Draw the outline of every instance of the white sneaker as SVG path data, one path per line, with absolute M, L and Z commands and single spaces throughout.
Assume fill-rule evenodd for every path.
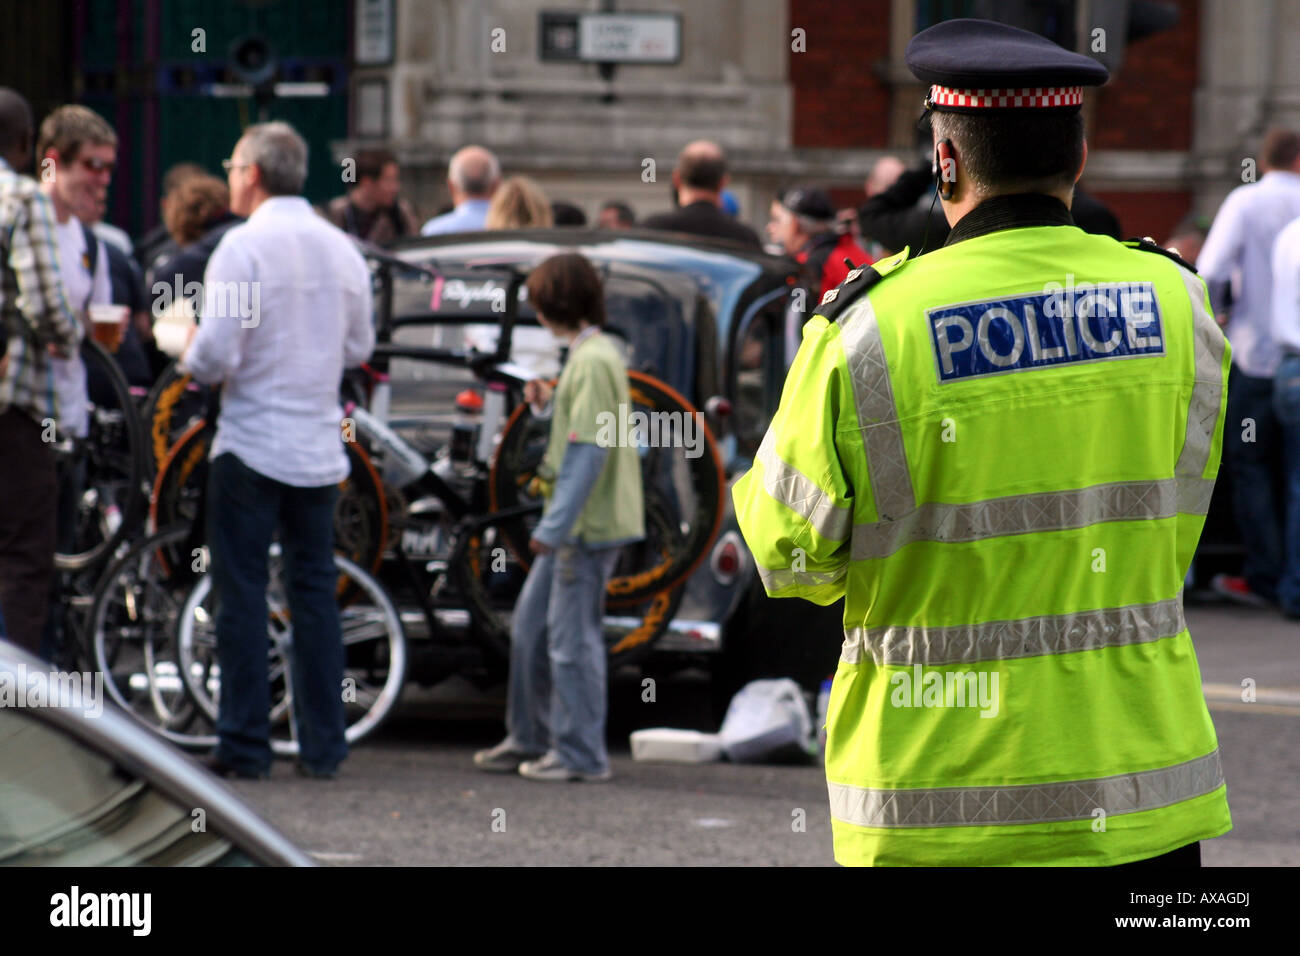
M 475 753 L 473 759 L 475 766 L 484 771 L 503 773 L 513 773 L 519 770 L 521 764 L 535 757 L 535 754 L 523 752 L 516 749 L 512 740 L 508 738 L 497 745 L 489 749 L 479 751 Z
M 529 779 L 548 782 L 567 782 L 571 781 L 598 782 L 610 781 L 612 773 L 609 769 L 599 772 L 584 772 L 570 768 L 561 762 L 556 754 L 548 753 L 539 759 L 526 761 L 519 765 L 518 772 L 523 776 Z

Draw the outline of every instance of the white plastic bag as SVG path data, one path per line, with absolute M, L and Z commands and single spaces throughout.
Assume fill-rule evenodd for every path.
M 811 716 L 801 688 L 794 680 L 787 678 L 756 680 L 748 683 L 732 698 L 718 736 L 728 759 L 734 762 L 764 762 L 809 755 L 814 751 Z

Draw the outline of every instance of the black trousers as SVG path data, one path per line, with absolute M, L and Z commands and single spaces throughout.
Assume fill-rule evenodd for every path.
M 1200 843 L 1197 841 L 1164 854 L 1151 858 L 1135 861 L 1120 865 L 1114 868 L 1139 867 L 1201 867 Z
M 54 573 L 57 486 L 55 458 L 52 446 L 42 440 L 42 427 L 25 413 L 11 408 L 0 415 L 0 606 L 5 622 L 7 639 L 32 653 L 39 654 L 49 603 L 49 596 Z

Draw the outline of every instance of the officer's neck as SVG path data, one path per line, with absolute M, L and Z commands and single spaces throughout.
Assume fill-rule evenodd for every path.
M 1013 195 L 1015 191 L 995 192 L 985 193 L 966 188 L 957 190 L 953 200 L 941 200 L 945 217 L 951 227 L 982 203 L 997 196 Z M 1067 208 L 1071 208 L 1074 190 L 1073 185 L 1041 193 L 1059 199 Z

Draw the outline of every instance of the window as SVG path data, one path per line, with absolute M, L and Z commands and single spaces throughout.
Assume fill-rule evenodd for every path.
M 195 832 L 193 808 L 182 808 L 141 780 L 131 776 L 107 758 L 22 710 L 0 707 L 0 866 L 252 865 L 252 861 L 210 830 Z

